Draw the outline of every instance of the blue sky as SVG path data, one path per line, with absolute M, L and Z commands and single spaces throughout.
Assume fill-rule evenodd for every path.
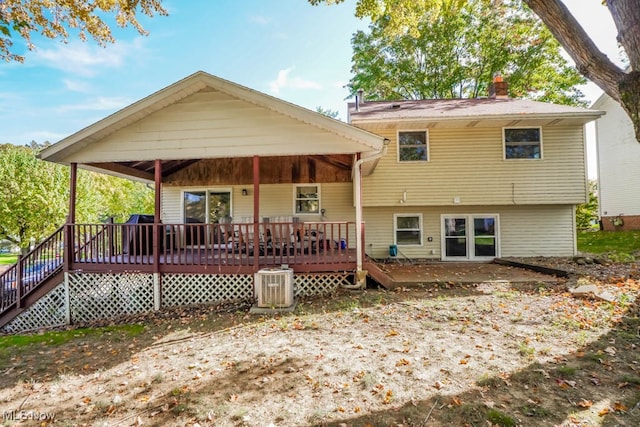
M 151 34 L 141 37 L 133 28 L 113 29 L 118 42 L 103 49 L 93 42 L 81 43 L 75 33 L 71 33 L 69 43 L 35 37 L 36 51 L 26 52 L 25 63 L 0 63 L 0 143 L 26 144 L 33 140 L 55 142 L 136 101 L 199 70 L 204 71 L 311 109 L 320 106 L 340 111 L 342 120 L 346 119 L 346 85 L 351 75 L 351 36 L 358 29 L 366 29 L 367 23 L 354 17 L 355 0 L 347 0 L 340 5 L 312 7 L 304 0 L 163 0 L 169 17 L 140 18 L 143 25 Z M 564 0 L 601 47 L 613 60 L 618 58 L 613 25 L 600 0 Z M 602 91 L 591 85 L 584 90 L 591 101 L 595 101 Z

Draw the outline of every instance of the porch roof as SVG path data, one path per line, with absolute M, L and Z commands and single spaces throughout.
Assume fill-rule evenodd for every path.
M 201 159 L 248 157 L 256 155 L 263 157 L 292 156 L 321 156 L 361 154 L 366 157 L 375 153 L 383 147 L 384 138 L 353 126 L 204 72 L 199 71 L 65 138 L 40 152 L 40 159 L 64 164 L 77 163 L 84 167 L 108 171 L 114 174 L 148 179 L 155 160 L 162 160 L 164 176 L 188 166 Z

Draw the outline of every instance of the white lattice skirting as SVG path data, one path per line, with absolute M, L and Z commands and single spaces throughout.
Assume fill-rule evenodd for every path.
M 67 321 L 67 301 L 64 283 L 61 283 L 34 304 L 2 328 L 2 333 L 14 334 L 65 325 Z
M 172 307 L 186 305 L 212 303 L 234 300 L 251 299 L 253 296 L 253 275 L 179 274 L 167 274 L 162 276 L 162 307 Z
M 155 288 L 153 275 L 140 273 L 69 273 L 68 278 L 68 296 L 64 282 L 59 285 L 22 314 L 2 328 L 3 333 L 17 333 L 59 326 L 66 324 L 68 313 L 71 324 L 88 322 L 147 312 L 154 310 Z M 162 278 L 162 288 L 160 306 L 164 308 L 196 304 L 218 303 L 235 300 L 250 300 L 254 298 L 253 285 L 254 275 L 170 274 L 164 274 Z M 341 285 L 350 285 L 351 275 L 342 273 L 309 273 L 294 275 L 294 292 L 297 297 L 303 296 L 330 295 Z
M 69 275 L 69 297 L 71 317 L 71 323 L 79 323 L 145 312 L 153 310 L 154 305 L 153 274 L 131 273 L 112 274 L 108 273 L 74 273 Z

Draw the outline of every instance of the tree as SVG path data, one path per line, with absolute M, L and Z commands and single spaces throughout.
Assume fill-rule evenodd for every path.
M 157 14 L 167 15 L 167 11 L 161 7 L 161 0 L 103 0 L 81 1 L 43 0 L 2 0 L 0 4 L 0 58 L 9 61 L 13 60 L 22 62 L 24 57 L 13 52 L 13 41 L 15 37 L 22 37 L 31 51 L 34 47 L 30 36 L 35 32 L 39 33 L 49 38 L 54 39 L 59 37 L 65 42 L 68 38 L 68 29 L 77 29 L 81 40 L 86 40 L 89 35 L 101 45 L 114 41 L 109 25 L 103 20 L 106 15 L 113 15 L 118 26 L 125 27 L 130 24 L 141 34 L 147 34 L 136 18 L 141 13 L 150 16 Z
M 17 146 L 10 144 L 0 145 L 0 180 L 3 184 L 3 188 L 0 192 L 0 240 L 7 240 L 20 247 L 24 254 L 32 244 L 40 242 L 65 222 L 68 213 L 69 193 L 69 168 L 64 166 L 37 159 L 37 153 L 43 146 L 33 142 L 30 146 Z M 77 193 L 77 222 L 82 223 L 102 222 L 112 217 L 117 221 L 125 221 L 130 213 L 152 213 L 154 208 L 154 191 L 142 183 L 82 170 L 78 172 Z
M 0 181 L 4 187 L 0 193 L 0 239 L 5 239 L 20 247 L 23 253 L 27 251 L 31 243 L 38 242 L 51 233 L 63 222 L 67 212 L 68 175 L 63 168 L 58 165 L 41 161 L 36 158 L 35 151 L 28 147 L 23 147 L 8 144 L 0 146 Z
M 597 185 L 597 181 L 591 180 L 589 182 L 589 195 L 588 202 L 577 206 L 576 209 L 576 227 L 580 230 L 587 230 L 593 228 L 593 224 L 598 220 L 598 208 Z
M 382 17 L 369 26 L 369 34 L 359 30 L 353 37 L 353 77 L 349 84 L 352 95 L 361 88 L 373 99 L 475 98 L 487 94 L 489 85 L 496 73 L 509 75 L 509 88 L 511 96 L 565 104 L 584 105 L 582 94 L 575 86 L 585 81 L 561 56 L 558 42 L 528 8 L 496 4 L 490 0 L 470 0 L 461 6 L 453 4 L 443 6 L 435 16 L 428 11 L 410 32 L 398 33 L 389 30 L 392 21 L 387 17 Z
M 612 17 L 618 31 L 617 39 L 629 60 L 629 68 L 625 70 L 617 66 L 603 53 L 598 48 L 561 0 L 523 0 L 540 18 L 574 61 L 579 72 L 599 86 L 607 94 L 620 103 L 633 122 L 637 140 L 640 141 L 640 2 L 636 0 L 609 0 L 603 1 Z M 386 16 L 391 21 L 389 28 L 397 33 L 414 30 L 419 19 L 427 11 L 438 11 L 448 4 L 461 6 L 466 0 L 356 0 L 356 15 L 360 17 L 370 17 L 374 22 Z M 339 3 L 345 0 L 307 0 L 312 4 L 325 4 Z M 495 4 L 513 4 L 512 0 L 494 0 Z
M 337 119 L 339 115 L 339 111 L 335 110 L 330 110 L 332 109 L 326 108 L 326 109 L 321 106 L 317 106 L 316 108 L 316 112 L 332 118 Z

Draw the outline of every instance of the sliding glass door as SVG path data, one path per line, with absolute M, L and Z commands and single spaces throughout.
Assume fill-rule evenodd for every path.
M 491 259 L 499 256 L 498 251 L 498 215 L 469 214 L 467 215 L 442 215 L 442 252 L 444 260 L 476 260 Z

